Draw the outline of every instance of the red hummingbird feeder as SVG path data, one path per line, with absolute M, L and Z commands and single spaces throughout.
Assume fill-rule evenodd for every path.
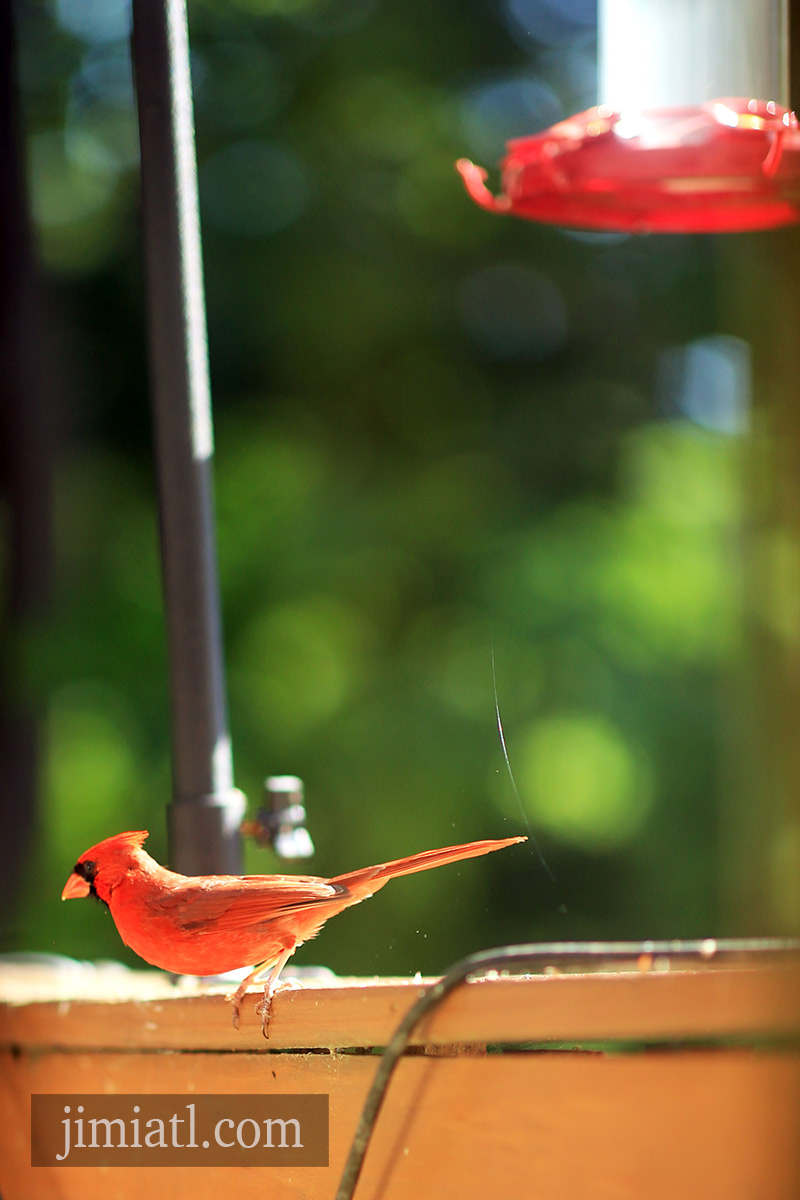
M 737 232 L 775 227 L 800 219 L 800 128 L 795 114 L 772 102 L 723 98 L 697 106 L 622 113 L 601 105 L 554 125 L 543 133 L 509 142 L 502 166 L 502 192 L 496 196 L 486 187 L 486 171 L 463 158 L 456 165 L 473 200 L 486 210 L 572 227 L 633 232 Z
M 510 141 L 501 165 L 501 192 L 495 196 L 486 186 L 487 172 L 465 158 L 456 163 L 470 197 L 488 211 L 582 229 L 636 233 L 736 232 L 774 228 L 800 219 L 800 129 L 796 115 L 777 101 L 750 98 L 762 94 L 788 94 L 785 11 L 778 0 L 701 0 L 684 11 L 663 0 L 600 0 L 600 92 L 609 100 L 534 135 Z M 714 98 L 710 81 L 728 83 L 735 98 Z

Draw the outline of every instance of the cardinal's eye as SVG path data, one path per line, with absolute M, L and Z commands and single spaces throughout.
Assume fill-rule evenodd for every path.
M 94 880 L 97 869 L 96 863 L 92 861 L 86 861 L 75 864 L 74 873 L 90 883 Z

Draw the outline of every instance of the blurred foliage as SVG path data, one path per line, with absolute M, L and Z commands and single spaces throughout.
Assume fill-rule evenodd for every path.
M 747 349 L 720 329 L 714 238 L 582 235 L 489 217 L 468 202 L 452 165 L 463 154 L 493 166 L 507 137 L 534 131 L 595 101 L 594 12 L 575 0 L 193 0 L 190 18 L 216 436 L 218 532 L 237 781 L 255 803 L 266 773 L 301 774 L 318 854 L 307 869 L 330 874 L 439 844 L 532 830 L 556 877 L 551 883 L 531 846 L 414 879 L 332 924 L 299 961 L 324 961 L 342 972 L 438 971 L 463 953 L 514 939 L 693 936 L 727 931 L 718 889 L 728 747 L 747 742 L 729 693 L 743 655 L 738 546 L 747 422 Z M 124 0 L 56 0 L 19 7 L 30 181 L 37 236 L 52 301 L 58 392 L 57 584 L 48 626 L 31 631 L 25 654 L 27 687 L 46 706 L 47 764 L 38 845 L 7 945 L 91 956 L 125 955 L 108 918 L 89 905 L 59 905 L 59 890 L 79 852 L 120 828 L 151 828 L 150 850 L 164 862 L 169 773 L 167 690 L 151 459 L 137 206 L 137 145 Z M 495 722 L 494 661 L 499 705 L 518 796 L 504 762 Z M 247 848 L 248 870 L 281 870 L 267 853 Z M 788 573 L 797 561 L 776 545 Z

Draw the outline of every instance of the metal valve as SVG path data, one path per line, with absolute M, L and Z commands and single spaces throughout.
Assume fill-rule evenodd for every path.
M 267 805 L 258 809 L 254 819 L 243 821 L 241 828 L 242 835 L 253 837 L 258 844 L 272 847 L 278 856 L 285 859 L 308 858 L 314 854 L 314 846 L 306 826 L 306 813 L 304 805 L 304 786 L 301 779 L 294 775 L 268 776 L 264 786 Z

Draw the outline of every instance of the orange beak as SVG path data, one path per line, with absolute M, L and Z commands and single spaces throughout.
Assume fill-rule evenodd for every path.
M 90 886 L 88 882 L 75 873 L 71 873 L 63 889 L 61 896 L 62 901 L 72 898 L 81 898 L 90 894 Z

